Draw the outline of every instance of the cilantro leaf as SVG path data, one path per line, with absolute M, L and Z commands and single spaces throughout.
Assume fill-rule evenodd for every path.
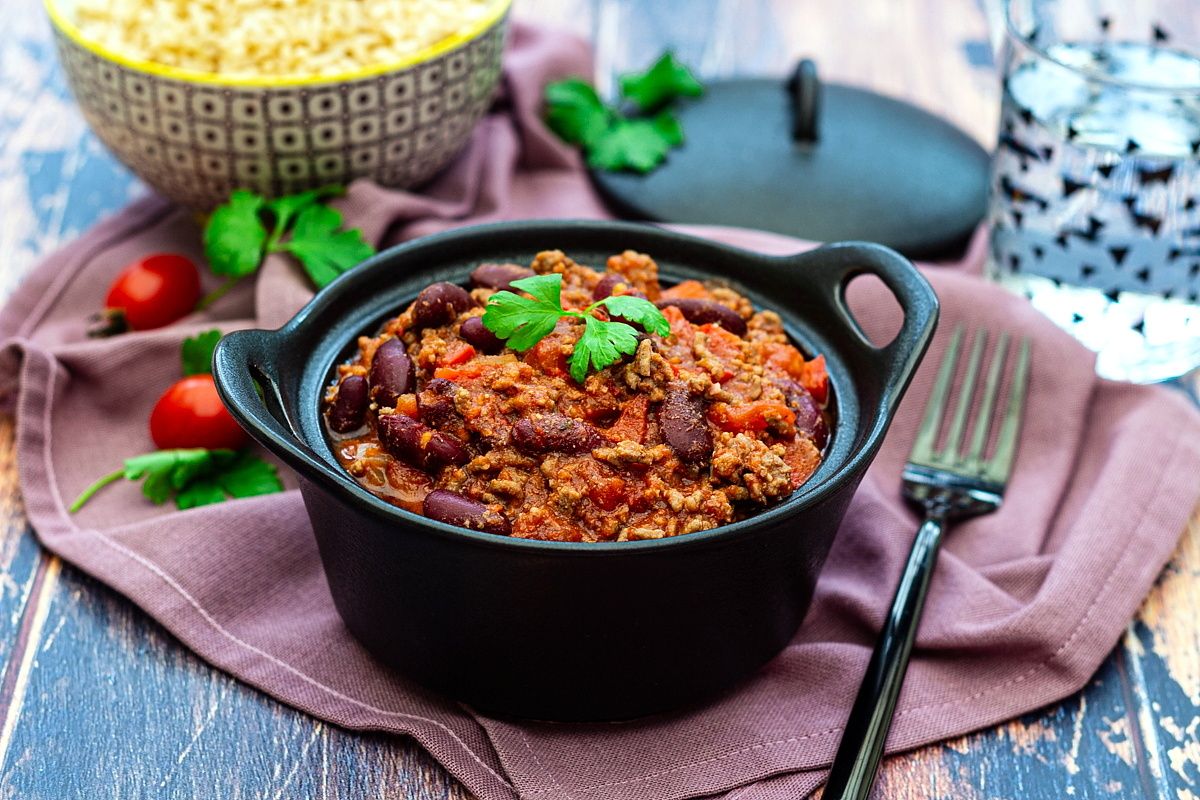
M 528 284 L 540 295 L 528 298 L 508 291 L 497 292 L 489 298 L 482 320 L 484 326 L 501 338 L 506 339 L 509 347 L 520 352 L 527 350 L 553 331 L 559 318 L 565 314 L 560 305 L 561 275 L 532 276 L 513 283 L 514 287 L 526 289 L 520 284 Z M 535 283 L 539 278 L 552 280 L 554 286 L 545 281 Z
M 125 459 L 122 468 L 100 478 L 85 490 L 68 510 L 75 512 L 101 488 L 122 478 L 132 481 L 142 480 L 142 494 L 152 502 L 160 505 L 173 497 L 180 510 L 222 501 L 228 497 L 239 498 L 282 491 L 283 487 L 274 466 L 251 453 L 219 449 L 197 449 L 161 450 Z
M 590 368 L 602 369 L 619 360 L 621 356 L 634 353 L 638 344 L 637 331 L 629 325 L 619 322 L 603 321 L 589 315 L 585 319 L 585 331 L 576 343 L 568 362 L 571 376 L 579 383 L 583 382 Z
M 703 93 L 703 87 L 687 67 L 677 60 L 672 52 L 667 51 L 648 69 L 641 73 L 632 73 L 619 76 L 619 86 L 622 97 L 632 102 L 643 112 L 650 111 L 681 96 L 697 97 Z
M 210 479 L 197 479 L 179 491 L 175 498 L 176 505 L 182 511 L 190 508 L 222 502 L 226 499 L 226 495 L 219 485 Z
M 644 72 L 623 75 L 618 79 L 622 98 L 640 114 L 628 117 L 617 107 L 604 103 L 592 86 L 578 77 L 549 83 L 545 89 L 545 122 L 563 141 L 581 146 L 591 168 L 612 171 L 627 170 L 642 173 L 649 172 L 663 162 L 669 150 L 683 143 L 683 132 L 679 120 L 663 106 L 681 97 L 694 97 L 703 94 L 703 87 L 691 72 L 668 51 Z
M 510 291 L 500 291 L 490 297 L 482 319 L 484 325 L 514 349 L 520 351 L 527 350 L 555 329 L 557 321 L 566 315 L 583 319 L 585 328 L 569 359 L 570 375 L 582 384 L 590 368 L 602 369 L 637 350 L 638 333 L 632 326 L 623 322 L 600 320 L 589 313 L 602 304 L 611 312 L 643 326 L 646 330 L 664 336 L 671 334 L 669 324 L 659 309 L 647 300 L 631 296 L 611 296 L 596 302 L 582 312 L 564 310 L 561 306 L 562 274 L 533 276 L 513 282 L 513 286 L 531 295 L 527 298 Z
M 629 170 L 641 173 L 649 172 L 664 160 L 672 145 L 672 139 L 664 133 L 663 126 L 652 120 L 638 118 L 618 121 L 594 141 L 588 152 L 588 164 L 593 167 L 611 171 Z
M 361 231 L 357 229 L 340 230 L 343 219 L 341 213 L 330 207 L 314 203 L 300 211 L 289 239 L 276 248 L 293 254 L 301 263 L 317 287 L 323 288 L 344 272 L 356 266 L 375 252 L 373 247 L 363 239 Z
M 341 195 L 344 191 L 343 187 L 335 185 L 284 196 L 266 202 L 265 207 L 275 218 L 274 226 L 271 236 L 277 241 L 292 222 L 295 215 L 307 207 L 327 197 L 335 197 Z
M 596 304 L 605 306 L 611 314 L 641 325 L 649 332 L 663 336 L 667 336 L 671 333 L 670 325 L 663 314 L 654 304 L 647 300 L 639 297 L 628 295 L 612 295 L 600 301 Z
M 283 487 L 274 465 L 247 451 L 239 454 L 236 460 L 217 475 L 217 482 L 222 490 L 235 498 L 243 498 L 282 491 Z
M 539 300 L 561 310 L 561 295 L 562 275 L 557 273 L 541 275 L 535 275 L 514 281 L 510 285 L 527 293 Z
M 205 255 L 214 274 L 236 278 L 251 274 L 257 269 L 262 260 L 268 234 L 259 216 L 264 204 L 263 198 L 252 192 L 238 189 L 231 194 L 229 201 L 213 212 L 205 228 L 203 236 Z
M 182 371 L 184 376 L 203 374 L 210 374 L 213 354 L 216 345 L 222 336 L 221 331 L 216 329 L 200 333 L 196 336 L 185 338 L 181 348 Z
M 177 449 L 158 451 L 126 459 L 124 463 L 124 478 L 133 481 L 144 478 L 142 493 L 155 504 L 161 504 L 199 475 L 211 470 L 215 453 L 232 453 L 228 451 L 211 451 L 203 449 Z
M 567 143 L 589 145 L 608 128 L 614 118 L 614 112 L 605 105 L 591 85 L 577 77 L 548 84 L 545 89 L 546 112 L 545 116 L 548 126 Z
M 675 147 L 683 144 L 684 138 L 681 124 L 672 112 L 664 110 L 651 119 L 651 123 L 655 130 L 670 146 Z

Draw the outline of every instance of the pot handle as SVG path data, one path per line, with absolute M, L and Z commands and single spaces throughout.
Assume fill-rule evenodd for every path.
M 801 266 L 813 282 L 813 293 L 851 332 L 851 342 L 858 355 L 869 368 L 884 376 L 882 402 L 887 408 L 903 393 L 931 339 L 938 321 L 939 301 L 932 287 L 908 259 L 891 249 L 877 244 L 862 242 L 845 242 L 825 246 L 803 254 L 782 259 L 791 270 Z M 846 289 L 853 278 L 866 274 L 877 276 L 894 295 L 904 315 L 902 326 L 892 341 L 878 348 L 866 338 L 846 302 Z
M 278 333 L 270 331 L 249 329 L 230 332 L 218 342 L 213 358 L 213 376 L 219 395 L 234 417 L 258 442 L 296 468 L 312 474 L 312 469 L 321 474 L 329 468 L 298 434 L 288 417 L 278 384 L 278 372 L 275 359 L 278 347 Z

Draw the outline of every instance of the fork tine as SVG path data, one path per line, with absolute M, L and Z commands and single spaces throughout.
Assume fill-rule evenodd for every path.
M 984 391 L 976 418 L 965 466 L 975 473 L 982 469 L 982 459 L 992 425 L 993 408 L 998 395 L 1006 357 L 1009 337 L 1007 332 L 1002 332 L 998 338 L 986 380 Z
M 1014 461 L 1027 388 L 1031 346 L 1028 338 L 1023 338 L 1014 371 L 1006 409 L 1004 415 L 995 453 L 985 467 L 983 475 L 986 479 L 1001 484 L 1007 482 Z
M 982 328 L 976 332 L 961 385 L 958 401 L 944 447 L 941 453 L 941 460 L 947 463 L 954 464 L 960 461 L 960 448 L 973 398 L 980 364 L 988 333 Z
M 924 417 L 915 440 L 909 459 L 918 462 L 927 462 L 933 460 L 933 450 L 953 380 L 960 343 L 963 335 L 964 327 L 960 322 L 953 333 L 942 360 L 936 380 L 927 403 Z

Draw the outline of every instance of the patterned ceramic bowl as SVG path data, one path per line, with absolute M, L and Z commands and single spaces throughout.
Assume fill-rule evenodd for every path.
M 272 196 L 367 177 L 387 186 L 410 187 L 432 176 L 458 153 L 488 106 L 498 80 L 510 0 L 495 0 L 490 12 L 471 30 L 443 41 L 403 61 L 331 77 L 309 78 L 238 78 L 179 69 L 125 57 L 84 39 L 71 21 L 72 0 L 45 0 L 61 60 L 73 93 L 95 133 L 125 165 L 162 194 L 186 206 L 205 210 L 223 202 L 234 188 L 248 188 Z

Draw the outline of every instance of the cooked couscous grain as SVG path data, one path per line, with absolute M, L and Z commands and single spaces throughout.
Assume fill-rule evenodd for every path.
M 398 62 L 446 38 L 470 29 L 494 8 L 497 0 L 79 0 L 74 16 L 82 36 L 122 55 L 178 68 L 233 77 L 288 77 L 327 76 Z

